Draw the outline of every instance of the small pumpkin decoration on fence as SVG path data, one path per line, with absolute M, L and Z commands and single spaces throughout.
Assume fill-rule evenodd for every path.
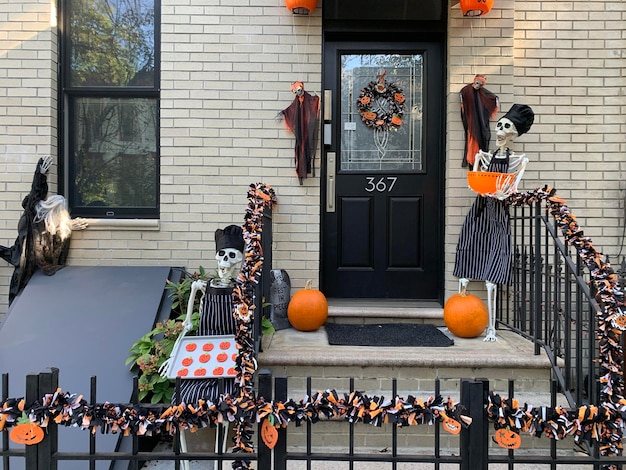
M 508 428 L 500 428 L 496 430 L 494 437 L 495 442 L 501 447 L 507 449 L 518 449 L 521 445 L 521 436 L 516 432 Z
M 455 335 L 462 338 L 474 338 L 482 334 L 488 324 L 488 311 L 486 306 L 483 301 L 474 295 L 467 293 L 465 285 L 460 292 L 455 294 L 448 299 L 444 306 L 443 316 L 446 327 Z
M 12 441 L 18 444 L 31 445 L 37 444 L 43 440 L 45 434 L 42 428 L 38 425 L 32 422 L 24 412 L 17 422 L 18 424 L 11 429 L 9 436 Z
M 261 436 L 264 443 L 269 449 L 273 449 L 278 441 L 278 432 L 276 428 L 273 423 L 273 415 L 269 415 L 263 422 L 261 428 Z
M 289 302 L 287 314 L 289 321 L 294 328 L 300 331 L 314 331 L 320 328 L 326 321 L 328 317 L 328 303 L 326 298 L 323 293 L 316 289 L 312 289 L 312 281 L 308 279 L 304 289 L 295 293 Z

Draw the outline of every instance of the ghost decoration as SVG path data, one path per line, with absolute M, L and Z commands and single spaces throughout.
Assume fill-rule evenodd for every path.
M 318 127 L 318 123 L 320 108 L 320 97 L 312 95 L 305 91 L 303 82 L 296 82 L 291 86 L 291 90 L 296 96 L 291 105 L 287 108 L 279 113 L 284 120 L 285 125 L 294 135 L 296 140 L 294 149 L 295 153 L 295 167 L 297 176 L 301 185 L 308 174 L 314 173 L 314 159 L 316 151 Z

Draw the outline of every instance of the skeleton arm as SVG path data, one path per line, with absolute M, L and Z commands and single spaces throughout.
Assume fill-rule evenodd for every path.
M 183 322 L 183 329 L 179 335 L 172 349 L 172 354 L 159 368 L 160 376 L 167 377 L 169 367 L 172 362 L 172 357 L 178 349 L 180 343 L 187 333 L 193 329 L 192 322 L 193 308 L 196 294 L 200 289 L 204 295 L 207 283 L 202 280 L 197 280 L 192 283 L 191 290 L 188 302 L 186 316 Z
M 514 175 L 512 178 L 508 176 L 503 175 L 499 177 L 496 184 L 497 190 L 493 193 L 484 195 L 501 200 L 507 199 L 512 193 L 517 192 L 518 183 L 520 182 L 525 170 L 528 159 L 524 154 L 518 156 L 514 154 L 510 156 L 509 165 L 509 175 Z
M 489 165 L 493 156 L 491 153 L 483 151 L 484 150 L 479 150 L 475 157 L 475 161 L 474 164 L 473 171 L 487 171 Z

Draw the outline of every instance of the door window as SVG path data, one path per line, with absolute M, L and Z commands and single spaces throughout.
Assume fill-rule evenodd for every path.
M 340 172 L 420 172 L 424 171 L 422 148 L 423 70 L 423 56 L 419 54 L 342 54 L 341 59 L 341 151 Z

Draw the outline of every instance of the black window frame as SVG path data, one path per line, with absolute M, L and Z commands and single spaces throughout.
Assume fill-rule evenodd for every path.
M 65 195 L 72 216 L 77 217 L 115 219 L 158 219 L 160 215 L 160 105 L 161 6 L 160 0 L 154 0 L 154 82 L 152 86 L 143 85 L 122 87 L 102 86 L 74 86 L 70 85 L 71 73 L 71 37 L 69 29 L 70 13 L 70 0 L 61 0 L 58 5 L 58 50 L 58 101 L 59 105 L 58 116 L 59 180 L 59 193 Z M 123 99 L 128 98 L 151 99 L 155 101 L 156 114 L 155 137 L 156 141 L 155 170 L 155 206 L 149 207 L 77 206 L 75 193 L 74 152 L 70 126 L 73 121 L 74 101 L 80 98 L 100 98 Z

